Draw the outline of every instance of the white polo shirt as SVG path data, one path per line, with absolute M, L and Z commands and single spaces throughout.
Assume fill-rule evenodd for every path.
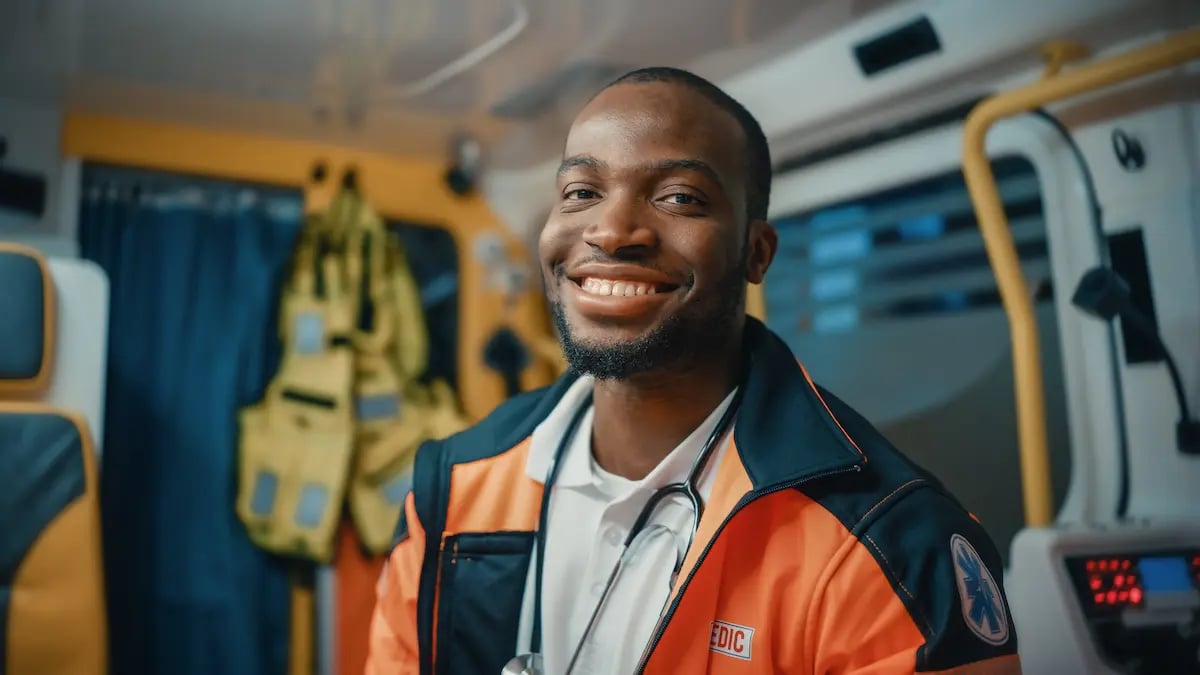
M 593 411 L 586 412 L 564 456 L 550 497 L 542 595 L 542 650 L 547 675 L 563 675 L 622 551 L 623 543 L 639 513 L 655 490 L 671 483 L 686 481 L 694 460 L 733 398 L 733 392 L 641 481 L 632 481 L 607 473 L 595 463 L 591 450 Z M 656 625 L 670 590 L 670 575 L 692 529 L 692 510 L 687 499 L 679 494 L 664 500 L 630 549 L 631 556 L 616 579 L 571 675 L 632 673 Z M 526 474 L 540 482 L 544 481 L 569 422 L 594 384 L 590 377 L 580 377 L 532 435 Z M 530 564 L 515 653 L 529 652 L 536 568 L 536 549 Z M 706 502 L 719 464 L 732 436 L 728 432 L 710 457 L 700 481 L 700 495 Z

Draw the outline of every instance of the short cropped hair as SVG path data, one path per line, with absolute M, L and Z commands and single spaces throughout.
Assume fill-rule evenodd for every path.
M 771 158 L 767 140 L 758 121 L 745 107 L 713 83 L 689 71 L 670 67 L 648 67 L 630 71 L 608 84 L 605 89 L 624 83 L 640 83 L 663 82 L 681 84 L 698 93 L 734 117 L 742 132 L 745 144 L 747 208 L 749 220 L 766 220 L 769 206 L 772 174 Z

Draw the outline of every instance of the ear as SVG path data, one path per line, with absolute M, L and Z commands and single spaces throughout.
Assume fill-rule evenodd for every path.
M 749 223 L 746 251 L 747 259 L 747 268 L 746 280 L 753 284 L 761 284 L 763 281 L 777 250 L 778 242 L 777 232 L 771 224 L 764 220 L 754 220 Z

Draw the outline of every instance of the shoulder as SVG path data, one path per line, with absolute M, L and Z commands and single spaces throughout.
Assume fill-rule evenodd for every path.
M 519 394 L 504 401 L 480 421 L 467 428 L 444 439 L 427 441 L 417 455 L 433 453 L 444 454 L 451 464 L 471 462 L 497 455 L 514 447 L 532 433 L 534 429 L 551 411 L 562 395 L 577 378 L 575 374 L 569 372 L 551 385 Z
M 449 492 L 451 472 L 454 466 L 495 457 L 512 449 L 528 436 L 553 407 L 577 376 L 569 373 L 551 385 L 519 394 L 504 401 L 481 420 L 463 430 L 442 439 L 430 439 L 422 442 L 417 451 L 413 465 L 411 487 L 407 500 L 412 502 L 414 512 L 402 511 L 394 533 L 393 546 L 407 538 L 412 526 L 438 530 L 445 511 L 444 497 Z
M 940 670 L 1001 655 L 1016 653 L 1016 637 L 1003 587 L 1003 560 L 989 535 L 975 517 L 934 476 L 907 458 L 851 407 L 822 390 L 832 412 L 868 458 L 862 471 L 813 489 L 808 495 L 836 516 L 869 553 L 927 642 L 918 652 L 918 670 Z

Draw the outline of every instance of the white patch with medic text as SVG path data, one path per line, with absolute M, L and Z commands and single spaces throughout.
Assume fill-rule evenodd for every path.
M 754 629 L 740 625 L 719 621 L 713 621 L 710 636 L 710 650 L 722 654 L 747 661 L 751 660 L 751 652 Z
M 950 544 L 963 618 L 968 628 L 978 637 L 986 643 L 997 646 L 1004 644 L 1009 638 L 1009 624 L 1004 601 L 999 586 L 977 552 L 963 536 L 956 534 L 951 536 Z

